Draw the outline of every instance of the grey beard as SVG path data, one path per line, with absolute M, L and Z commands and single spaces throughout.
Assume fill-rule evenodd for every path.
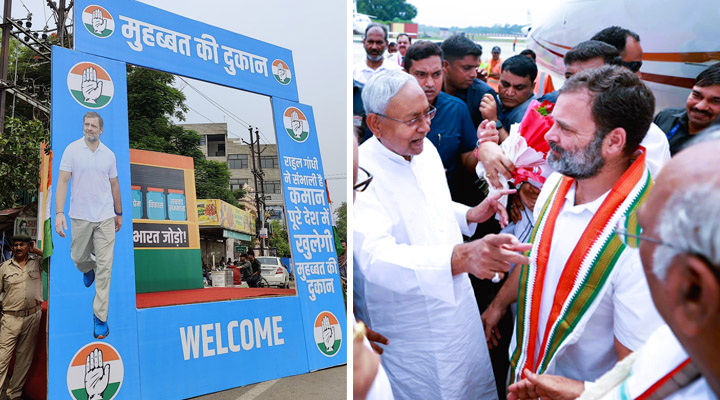
M 377 56 L 374 57 L 369 54 L 367 54 L 367 59 L 371 61 L 372 62 L 377 62 L 383 59 L 383 55 L 381 54 Z
M 548 155 L 547 160 L 548 164 L 556 171 L 566 176 L 577 179 L 586 179 L 596 176 L 605 163 L 601 153 L 602 143 L 603 139 L 596 135 L 595 139 L 587 146 L 582 149 L 574 151 L 568 151 L 561 148 L 555 143 L 549 143 L 550 148 L 561 154 L 557 160 L 552 152 Z

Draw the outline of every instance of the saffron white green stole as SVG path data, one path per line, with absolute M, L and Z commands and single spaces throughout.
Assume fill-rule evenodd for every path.
M 510 361 L 510 383 L 521 380 L 525 369 L 541 374 L 545 372 L 560 350 L 578 338 L 580 332 L 574 332 L 577 326 L 584 327 L 586 321 L 594 311 L 602 298 L 614 266 L 626 247 L 615 233 L 615 227 L 621 216 L 630 214 L 645 200 L 652 185 L 652 179 L 645 165 L 644 150 L 613 187 L 585 229 L 564 267 L 553 297 L 553 304 L 547 321 L 539 321 L 539 313 L 548 261 L 556 220 L 562 208 L 567 194 L 574 182 L 573 178 L 563 177 L 558 183 L 544 205 L 530 239 L 533 245 L 529 255 L 531 264 L 522 266 L 519 287 L 514 349 Z M 538 324 L 545 324 L 543 342 L 537 343 Z M 538 359 L 534 357 L 539 345 Z

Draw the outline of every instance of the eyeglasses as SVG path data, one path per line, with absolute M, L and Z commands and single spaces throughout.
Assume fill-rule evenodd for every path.
M 633 248 L 639 248 L 640 240 L 644 240 L 661 245 L 665 245 L 671 247 L 676 247 L 662 241 L 662 240 L 642 235 L 643 231 L 642 227 L 638 223 L 636 211 L 634 211 L 628 215 L 622 215 L 618 221 L 615 230 L 615 232 L 619 237 L 622 243 L 627 246 Z
M 430 106 L 430 108 L 422 115 L 413 119 L 405 121 L 401 120 L 381 114 L 375 112 L 375 114 L 388 119 L 398 122 L 403 123 L 410 128 L 414 128 L 418 126 L 420 121 L 423 119 L 427 120 L 428 122 L 432 120 L 436 114 L 437 110 L 434 106 Z
M 642 61 L 633 61 L 629 62 L 623 61 L 622 60 L 621 65 L 625 67 L 634 73 L 638 72 L 641 68 L 643 63 Z
M 358 167 L 359 171 L 365 174 L 367 176 L 359 180 L 359 182 L 354 185 L 353 190 L 358 192 L 362 192 L 365 191 L 371 182 L 373 178 L 373 177 L 368 171 L 361 167 Z
M 698 252 L 682 248 L 679 246 L 662 241 L 662 240 L 642 235 L 643 231 L 637 220 L 637 216 L 635 211 L 627 215 L 623 215 L 619 220 L 616 227 L 615 232 L 619 237 L 622 243 L 631 248 L 639 249 L 640 240 L 643 240 L 672 248 L 696 257 L 706 264 L 720 284 L 720 268 L 716 267 L 706 256 Z

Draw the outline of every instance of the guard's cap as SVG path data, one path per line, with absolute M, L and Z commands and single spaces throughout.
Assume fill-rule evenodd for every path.
M 11 240 L 14 242 L 30 242 L 34 240 L 28 235 L 20 234 L 22 235 L 16 235 L 11 237 Z

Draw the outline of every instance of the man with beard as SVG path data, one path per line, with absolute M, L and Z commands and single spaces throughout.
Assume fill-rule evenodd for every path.
M 718 343 L 720 336 L 720 270 L 720 237 L 716 234 L 720 227 L 720 182 L 715 171 L 717 154 L 720 150 L 720 129 L 709 128 L 696 138 L 688 148 L 672 159 L 659 175 L 647 200 L 638 210 L 634 217 L 620 220 L 615 232 L 627 246 L 639 249 L 645 273 L 655 305 L 666 323 L 656 330 L 639 350 L 620 362 L 600 379 L 592 383 L 579 382 L 561 376 L 528 374 L 526 379 L 512 385 L 509 400 L 546 398 L 559 399 L 574 399 L 583 394 L 578 400 L 657 398 L 676 400 L 699 399 L 715 399 L 720 393 L 720 361 Z
M 609 44 L 595 40 L 589 40 L 578 44 L 565 54 L 564 60 L 565 68 L 565 78 L 570 79 L 573 75 L 585 70 L 600 67 L 604 65 L 621 65 L 621 59 L 616 48 Z M 668 142 L 663 133 L 657 125 L 651 124 L 649 129 L 641 144 L 646 150 L 646 163 L 652 175 L 657 176 L 661 168 L 670 158 Z M 499 172 L 506 176 L 512 176 L 514 165 L 502 152 L 499 146 L 492 142 L 484 142 L 479 147 L 478 154 L 479 160 L 484 166 L 488 176 L 495 187 L 499 186 L 499 181 L 493 182 L 497 177 Z M 524 207 L 533 210 L 538 191 L 531 185 L 524 185 L 519 188 L 518 195 L 514 197 L 510 210 L 511 220 L 515 221 L 522 218 Z M 548 100 L 555 104 L 560 91 L 555 91 L 537 100 L 539 101 Z
M 677 153 L 696 134 L 709 126 L 720 117 L 720 63 L 716 63 L 700 73 L 687 99 L 685 108 L 669 108 L 659 112 L 654 121 L 665 133 L 669 141 L 671 155 Z
M 384 53 L 386 49 L 388 41 L 388 34 L 386 29 L 383 25 L 372 23 L 366 28 L 363 40 L 363 44 L 366 54 L 366 59 L 355 65 L 353 73 L 353 79 L 363 85 L 375 74 L 386 69 L 399 69 L 400 67 L 396 61 L 384 57 Z
M 66 200 L 68 184 L 72 178 L 69 212 L 72 238 L 71 245 L 71 256 L 76 266 L 83 274 L 83 285 L 88 288 L 95 282 L 95 295 L 93 304 L 94 338 L 102 339 L 109 335 L 109 327 L 107 322 L 110 285 L 114 255 L 115 233 L 122 227 L 122 203 L 115 154 L 99 140 L 103 132 L 103 119 L 97 112 L 87 112 L 83 118 L 83 137 L 69 144 L 64 151 L 60 162 L 58 184 L 56 195 L 56 213 L 55 228 L 57 233 L 64 238 L 67 225 L 64 209 Z
M 642 345 L 661 322 L 653 305 L 638 254 L 622 245 L 614 230 L 620 218 L 632 214 L 645 199 L 653 182 L 645 163 L 644 149 L 639 145 L 650 125 L 654 108 L 654 96 L 637 76 L 622 68 L 606 66 L 577 73 L 564 84 L 553 112 L 554 124 L 545 137 L 550 145 L 549 164 L 556 171 L 546 181 L 536 203 L 535 212 L 536 224 L 530 240 L 533 244 L 529 264 L 516 267 L 494 301 L 483 315 L 487 339 L 494 340 L 494 326 L 510 303 L 518 301 L 516 328 L 510 352 L 511 383 L 523 379 L 526 372 L 555 374 L 582 381 L 593 381 L 612 368 L 615 363 Z

